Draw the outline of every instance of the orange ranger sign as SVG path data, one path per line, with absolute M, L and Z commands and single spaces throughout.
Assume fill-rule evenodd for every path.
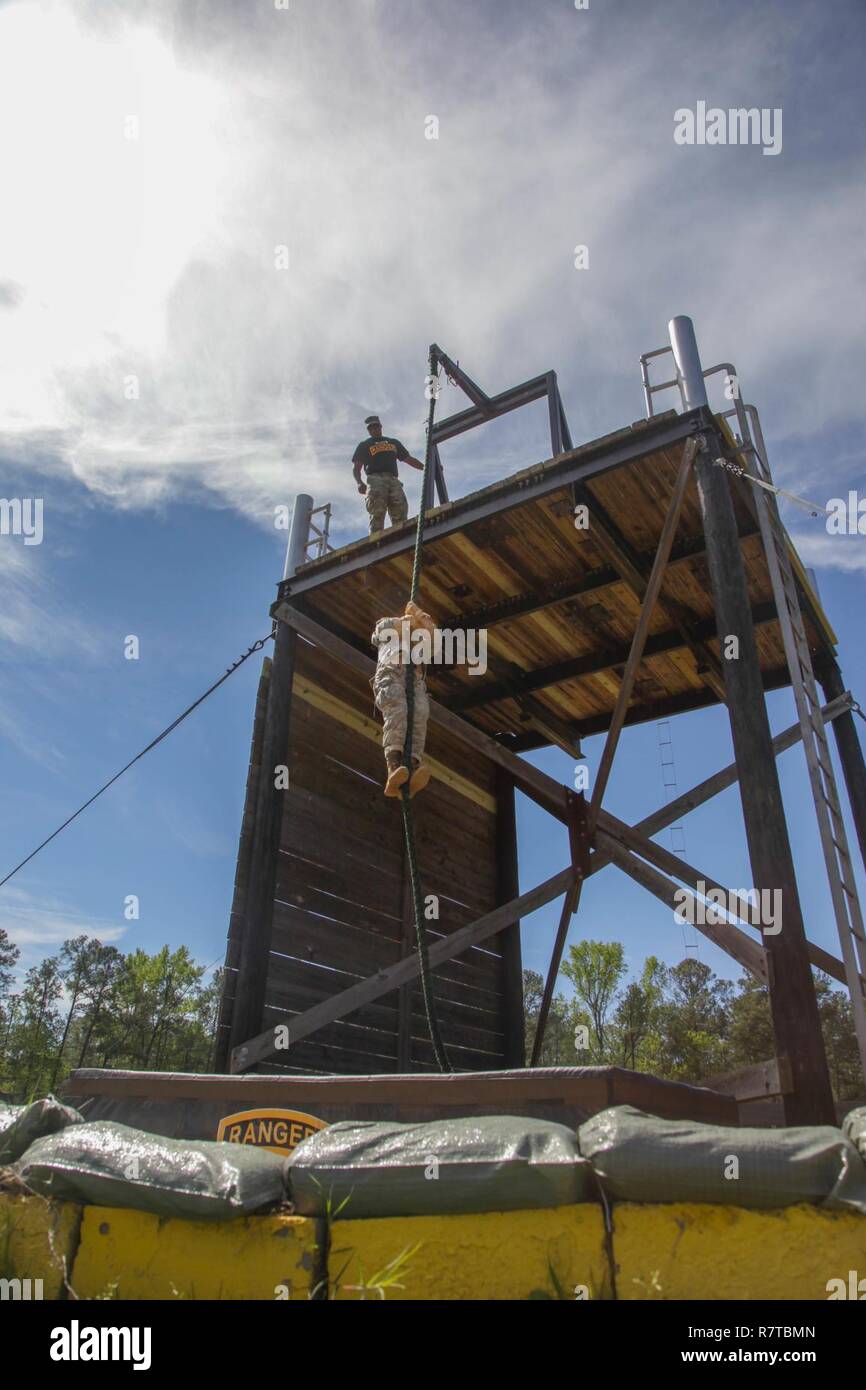
M 220 1120 L 216 1136 L 216 1140 L 266 1148 L 272 1152 L 283 1155 L 289 1154 L 306 1138 L 327 1126 L 327 1122 L 302 1112 L 280 1109 L 255 1109 L 229 1115 Z

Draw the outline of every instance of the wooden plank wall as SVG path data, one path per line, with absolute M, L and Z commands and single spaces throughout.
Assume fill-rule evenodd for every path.
M 214 1042 L 213 1068 L 216 1073 L 228 1071 L 232 1009 L 240 955 L 240 944 L 246 906 L 246 890 L 252 841 L 252 830 L 258 783 L 264 727 L 264 722 L 272 663 L 267 656 L 263 662 L 257 692 L 249 765 L 246 785 L 235 881 L 230 917 L 223 984 Z
M 263 1028 L 287 1022 L 295 1015 L 383 968 L 413 949 L 413 930 L 399 801 L 383 798 L 384 765 L 380 723 L 374 715 L 372 692 L 364 679 L 339 667 L 306 642 L 299 642 L 294 682 L 288 761 L 290 785 L 285 797 Z M 423 893 L 438 898 L 439 919 L 427 922 L 431 940 L 460 928 L 493 908 L 502 897 L 502 874 L 497 872 L 497 790 L 494 767 L 444 733 L 432 731 L 426 748 L 434 767 L 434 780 L 413 802 Z M 261 1070 L 269 1072 L 362 1074 L 435 1069 L 419 986 L 408 986 L 319 1031 Z M 439 1019 L 451 1062 L 457 1070 L 488 1070 L 514 1064 L 515 999 L 510 997 L 511 1043 L 505 1048 L 506 985 L 514 995 L 514 931 L 439 967 L 434 976 Z

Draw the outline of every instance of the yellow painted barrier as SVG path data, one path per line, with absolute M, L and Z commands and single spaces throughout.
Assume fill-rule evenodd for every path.
M 332 1225 L 328 1272 L 330 1297 L 339 1300 L 500 1300 L 610 1298 L 611 1290 L 602 1211 L 594 1203 L 550 1209 L 460 1215 L 409 1217 L 337 1221 Z
M 842 1279 L 849 1288 L 851 1270 L 866 1277 L 866 1218 L 853 1213 L 837 1213 L 804 1204 L 775 1211 L 755 1211 L 720 1205 L 677 1204 L 652 1206 L 622 1203 L 613 1207 L 616 1296 L 618 1300 L 753 1300 L 826 1300 L 834 1290 L 839 1297 L 839 1285 L 829 1281 Z
M 332 1225 L 327 1277 L 329 1298 L 340 1300 L 482 1300 L 577 1299 L 823 1300 L 866 1296 L 866 1217 L 803 1205 L 772 1212 L 699 1204 L 644 1205 L 621 1203 L 613 1206 L 612 1279 L 601 1208 L 592 1204 L 533 1211 L 339 1221 Z M 262 1216 L 221 1223 L 167 1219 L 126 1209 L 87 1207 L 0 1192 L 0 1292 L 4 1298 L 58 1298 L 64 1295 L 64 1273 L 78 1298 L 307 1300 L 321 1276 L 323 1223 L 295 1216 Z
M 61 1296 L 65 1276 L 71 1267 L 77 1243 L 82 1208 L 71 1203 L 51 1202 L 41 1197 L 17 1195 L 0 1192 L 0 1279 L 8 1282 L 2 1286 L 2 1298 L 56 1299 Z
M 86 1207 L 79 1246 L 70 1281 L 79 1298 L 158 1299 L 213 1299 L 308 1300 L 316 1266 L 319 1224 L 311 1219 L 280 1215 L 243 1218 L 225 1222 L 166 1219 L 134 1210 Z

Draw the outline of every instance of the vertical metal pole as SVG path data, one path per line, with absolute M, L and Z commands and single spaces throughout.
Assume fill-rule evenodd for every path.
M 681 315 L 670 319 L 668 326 L 670 340 L 682 394 L 684 410 L 689 410 L 708 405 L 706 389 L 693 323 L 689 316 Z
M 277 865 L 282 820 L 283 790 L 277 787 L 277 768 L 288 763 L 292 682 L 297 638 L 294 628 L 277 621 L 272 661 L 251 846 L 246 909 L 232 1019 L 230 1046 L 234 1051 L 262 1030 L 267 983 Z M 302 493 L 295 500 L 282 578 L 291 578 L 304 560 L 314 499 Z M 234 1058 L 232 1070 L 243 1070 L 243 1059 Z
M 771 961 L 770 1001 L 777 1055 L 790 1061 L 794 1091 L 785 1097 L 785 1119 L 788 1124 L 835 1123 L 835 1114 L 797 884 L 767 712 L 739 538 L 727 476 L 713 461 L 722 448 L 708 412 L 705 438 L 709 446 L 697 454 L 695 468 L 718 636 L 723 651 L 728 637 L 738 638 L 738 656 L 722 662 L 725 686 L 745 826 L 755 889 L 781 890 L 782 931 L 763 939 Z M 671 342 L 687 409 L 708 406 L 693 324 L 689 318 L 680 315 L 669 323 Z
M 305 494 L 298 494 L 295 499 L 292 515 L 282 577 L 284 579 L 291 578 L 306 559 L 306 549 L 309 538 L 311 518 L 314 508 L 313 498 Z
M 561 412 L 556 373 L 552 371 L 546 374 L 546 384 L 552 457 L 556 457 L 563 452 L 563 444 Z

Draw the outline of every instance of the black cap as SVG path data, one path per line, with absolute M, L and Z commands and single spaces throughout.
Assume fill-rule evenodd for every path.
M 382 424 L 378 416 L 374 414 L 367 417 L 364 422 L 366 426 L 373 424 Z

